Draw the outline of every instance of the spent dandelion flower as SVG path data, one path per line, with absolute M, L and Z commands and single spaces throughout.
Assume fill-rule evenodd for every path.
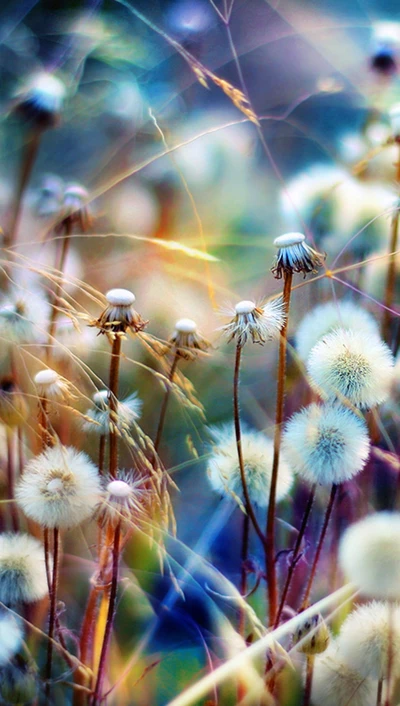
M 23 631 L 20 623 L 13 614 L 7 611 L 3 611 L 0 615 L 0 684 L 1 686 L 2 675 L 5 668 L 10 661 L 16 654 L 22 646 L 23 636 Z
M 214 442 L 211 455 L 209 459 L 207 472 L 210 484 L 214 491 L 221 495 L 229 495 L 243 503 L 244 499 L 234 431 L 230 426 L 220 428 L 211 428 L 210 433 Z M 271 481 L 271 472 L 273 453 L 273 442 L 263 432 L 249 431 L 243 431 L 241 440 L 247 489 L 252 504 L 261 507 L 266 507 L 268 502 L 269 489 Z M 293 475 L 289 466 L 282 457 L 281 473 L 279 477 L 277 491 L 277 500 L 281 501 L 288 495 L 293 483 Z
M 360 589 L 363 594 L 371 598 L 396 600 L 400 597 L 400 513 L 383 511 L 368 516 L 349 526 L 342 537 L 339 548 L 339 563 L 346 577 Z
M 392 675 L 398 675 L 400 668 L 400 609 L 396 607 L 392 608 L 389 604 L 384 602 L 373 601 L 367 604 L 359 606 L 351 612 L 341 627 L 339 635 L 336 642 L 339 654 L 344 663 L 365 677 L 371 677 L 377 680 L 386 679 L 388 672 L 389 660 Z M 391 657 L 389 653 L 391 649 Z
M 368 409 L 385 401 L 389 397 L 393 376 L 394 359 L 391 352 L 387 345 L 377 336 L 370 335 L 367 343 L 364 332 L 341 329 L 337 329 L 324 337 L 315 345 L 310 354 L 307 367 L 311 385 L 325 398 L 347 400 L 353 405 L 362 409 Z
M 206 352 L 210 346 L 210 342 L 205 339 L 198 330 L 196 322 L 189 318 L 182 318 L 177 321 L 172 334 L 167 343 L 165 351 L 172 351 L 179 357 L 188 360 L 194 360 L 200 352 Z
M 21 603 L 30 603 L 40 600 L 47 594 L 48 588 L 45 563 L 43 546 L 35 537 L 22 533 L 2 533 L 0 537 L 0 601 L 7 605 L 13 605 Z
M 98 502 L 101 490 L 98 472 L 96 467 L 85 453 L 72 448 L 59 445 L 45 451 L 32 459 L 26 464 L 23 475 L 16 487 L 16 499 L 24 514 L 44 528 L 55 528 L 66 529 L 77 526 L 91 517 Z
M 34 377 L 34 382 L 36 387 L 37 393 L 39 397 L 47 400 L 60 402 L 68 400 L 72 396 L 70 383 L 63 377 L 54 370 L 49 367 L 38 372 Z
M 277 254 L 272 267 L 272 273 L 276 279 L 281 279 L 285 272 L 308 274 L 309 273 L 316 273 L 323 264 L 325 255 L 316 251 L 306 242 L 305 235 L 301 233 L 291 232 L 280 236 L 274 239 L 274 244 L 277 249 Z
M 140 417 L 142 406 L 142 402 L 139 398 L 137 392 L 133 393 L 126 398 L 117 402 L 117 410 L 115 415 L 110 412 L 109 399 L 109 390 L 100 390 L 93 395 L 93 406 L 85 412 L 85 417 L 82 421 L 82 428 L 86 431 L 94 432 L 101 435 L 105 435 L 109 433 L 111 427 L 115 426 L 119 432 L 128 432 L 136 420 Z
M 293 416 L 286 424 L 282 441 L 282 450 L 293 472 L 309 483 L 326 485 L 339 484 L 349 480 L 359 473 L 365 465 L 370 451 L 370 444 L 367 427 L 364 421 L 349 409 L 340 405 L 326 405 L 311 404 Z
M 315 706 L 376 706 L 377 683 L 370 677 L 364 677 L 356 671 L 352 669 L 341 659 L 334 640 L 325 652 L 315 658 L 311 694 L 311 703 Z
M 237 303 L 232 311 L 233 318 L 228 324 L 224 325 L 221 329 L 226 336 L 229 342 L 235 339 L 238 347 L 243 347 L 249 338 L 255 343 L 265 344 L 266 340 L 278 337 L 285 320 L 282 302 L 280 298 L 263 304 L 257 304 L 250 300 L 244 300 Z
M 148 322 L 143 319 L 135 310 L 133 306 L 136 298 L 134 294 L 128 290 L 117 288 L 108 291 L 106 295 L 107 305 L 99 318 L 89 324 L 100 329 L 100 333 L 111 335 L 115 334 L 124 334 L 128 330 L 137 333 L 143 330 L 146 326 Z
M 373 316 L 358 304 L 346 300 L 344 301 L 333 301 L 318 305 L 308 312 L 300 322 L 295 333 L 295 348 L 302 361 L 306 361 L 312 349 L 322 337 L 338 328 L 363 332 L 367 336 L 371 333 L 379 336 L 379 330 L 378 325 Z
M 95 515 L 99 522 L 103 526 L 115 526 L 119 523 L 125 521 L 135 522 L 144 513 L 144 503 L 146 492 L 143 479 L 135 476 L 133 472 L 120 472 L 116 478 L 109 477 L 106 481 L 100 502 L 97 507 Z
M 44 341 L 47 324 L 49 318 L 50 308 L 48 300 L 37 290 L 14 287 L 0 300 L 0 338 L 4 341 L 13 344 L 39 343 Z
M 75 227 L 85 233 L 92 226 L 92 218 L 88 204 L 89 198 L 89 194 L 86 188 L 79 184 L 75 183 L 71 183 L 66 186 L 64 192 L 60 210 L 59 219 L 56 230 L 60 230 L 64 229 L 70 233 Z
M 31 76 L 22 87 L 18 93 L 15 103 L 15 110 L 24 117 L 45 129 L 56 125 L 59 119 L 67 92 L 66 87 L 62 80 L 50 72 L 42 71 Z

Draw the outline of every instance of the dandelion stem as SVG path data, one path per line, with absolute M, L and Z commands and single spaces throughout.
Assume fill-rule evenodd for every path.
M 166 389 L 160 412 L 160 415 L 155 439 L 154 446 L 155 452 L 158 452 L 162 436 L 166 415 L 169 400 L 171 389 L 169 384 Z M 179 356 L 177 352 L 176 352 L 172 361 L 171 367 L 168 376 L 168 380 L 171 384 L 179 361 Z
M 309 578 L 301 606 L 300 611 L 304 610 L 308 607 L 309 599 L 318 564 L 326 534 L 329 522 L 331 516 L 338 487 L 338 485 L 333 484 L 331 490 L 330 497 L 326 511 L 320 535 Z
M 399 209 L 397 206 L 391 218 L 391 231 L 389 247 L 389 262 L 388 266 L 385 290 L 384 301 L 385 308 L 383 310 L 381 329 L 383 338 L 390 346 L 391 327 L 392 315 L 390 310 L 393 306 L 396 280 L 396 251 L 398 247 L 399 215 Z
M 104 472 L 105 452 L 106 439 L 106 436 L 107 435 L 104 434 L 100 435 L 99 444 L 99 450 L 98 465 L 99 473 L 101 476 Z
M 287 333 L 293 273 L 290 269 L 284 272 L 283 303 L 285 318 L 281 331 L 279 349 L 276 410 L 274 436 L 274 450 L 266 529 L 266 566 L 269 612 L 269 624 L 274 625 L 277 608 L 277 584 L 275 560 L 275 525 L 276 493 L 278 476 L 284 409 L 284 402 L 287 344 Z
M 114 617 L 118 584 L 119 553 L 121 530 L 121 523 L 118 523 L 115 530 L 113 546 L 112 576 L 108 610 L 105 631 L 102 645 L 95 689 L 93 695 L 92 706 L 97 706 L 101 697 L 101 689 L 105 674 L 107 654 L 110 640 Z
M 306 678 L 304 695 L 303 702 L 303 706 L 309 706 L 310 704 L 312 684 L 313 673 L 314 663 L 314 659 L 315 659 L 313 655 L 308 655 L 306 662 Z
M 249 539 L 250 518 L 248 514 L 244 514 L 243 519 L 242 537 L 241 556 L 241 569 L 240 592 L 242 596 L 246 596 L 247 592 L 247 571 L 246 562 L 248 557 Z M 244 636 L 245 630 L 245 613 L 242 609 L 240 612 L 239 631 L 240 635 Z
M 311 489 L 303 516 L 301 526 L 297 536 L 296 542 L 293 550 L 292 557 L 289 567 L 281 598 L 281 600 L 275 620 L 274 628 L 278 627 L 281 615 L 285 605 L 286 599 L 290 586 L 291 582 L 298 560 L 302 543 L 314 500 L 316 488 L 316 484 L 314 484 Z
M 13 441 L 13 431 L 7 427 L 6 430 L 7 458 L 7 473 L 8 495 L 10 502 L 10 511 L 12 527 L 14 531 L 18 531 L 19 527 L 18 512 L 15 504 L 14 495 L 15 471 Z
M 118 420 L 118 398 L 119 376 L 119 371 L 122 339 L 117 334 L 113 340 L 110 366 L 109 383 L 109 398 L 110 420 L 111 422 L 109 438 L 109 472 L 112 477 L 116 477 L 118 466 L 118 437 L 116 427 Z
M 393 665 L 393 659 L 394 655 L 393 646 L 393 620 L 394 616 L 393 611 L 393 605 L 392 601 L 388 601 L 388 644 L 387 663 L 387 667 L 386 682 L 387 686 L 386 691 L 385 706 L 391 706 L 391 688 Z
M 47 359 L 51 358 L 52 342 L 54 337 L 59 310 L 58 309 L 58 304 L 63 287 L 63 277 L 70 244 L 70 238 L 72 229 L 71 225 L 71 221 L 68 217 L 64 223 L 65 234 L 61 244 L 61 251 L 57 262 L 55 268 L 57 270 L 58 278 L 52 299 L 52 305 L 48 333 Z
M 382 702 L 383 682 L 383 678 L 379 679 L 377 689 L 377 693 L 376 706 L 382 706 Z
M 21 214 L 22 201 L 32 170 L 38 152 L 43 130 L 37 127 L 30 132 L 23 156 L 20 174 L 14 199 L 10 223 L 8 231 L 5 235 L 5 246 L 11 248 L 14 246 L 17 237 L 17 233 Z
M 248 491 L 245 472 L 245 466 L 243 456 L 241 438 L 240 410 L 239 395 L 239 390 L 240 368 L 242 347 L 237 344 L 236 350 L 233 389 L 233 400 L 234 422 L 238 459 L 246 513 L 248 514 L 264 548 L 265 548 L 265 537 L 259 525 L 252 506 Z
M 53 533 L 53 567 L 50 596 L 50 609 L 48 634 L 47 657 L 45 676 L 46 683 L 45 692 L 46 701 L 49 701 L 51 688 L 51 678 L 53 651 L 53 643 L 56 620 L 57 597 L 58 583 L 59 548 L 60 550 L 59 539 L 59 532 L 58 528 L 54 528 Z

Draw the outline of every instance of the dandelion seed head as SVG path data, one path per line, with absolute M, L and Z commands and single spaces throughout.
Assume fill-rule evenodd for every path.
M 136 297 L 131 291 L 124 289 L 114 288 L 116 289 L 109 290 L 106 295 L 107 300 L 110 305 L 120 307 L 130 307 L 135 301 Z
M 378 680 L 386 678 L 388 673 L 389 641 L 392 641 L 392 651 L 391 668 L 393 676 L 398 674 L 400 669 L 400 609 L 396 607 L 391 608 L 388 603 L 374 601 L 368 604 L 357 607 L 346 619 L 341 628 L 337 642 L 338 652 L 344 663 L 365 677 L 371 677 Z
M 250 314 L 253 313 L 257 306 L 253 301 L 249 300 L 243 300 L 235 305 L 235 312 L 240 315 Z
M 337 302 L 330 302 L 319 305 L 312 309 L 301 321 L 297 329 L 295 336 L 295 347 L 302 361 L 306 361 L 313 347 L 322 337 L 338 328 L 363 332 L 367 336 L 371 333 L 376 335 L 379 334 L 379 328 L 374 317 L 358 305 L 354 304 L 350 301 L 339 301 Z
M 316 273 L 319 267 L 321 267 L 325 258 L 324 254 L 319 253 L 306 243 L 305 237 L 302 233 L 292 232 L 278 237 L 274 240 L 274 244 L 278 249 L 276 257 L 271 270 L 276 279 L 281 279 L 284 273 L 303 273 L 305 277 L 307 273 Z
M 43 545 L 35 538 L 29 535 L 21 533 L 2 533 L 0 537 L 0 601 L 6 605 L 15 605 L 19 603 L 31 603 L 42 599 L 48 591 Z
M 90 518 L 99 499 L 101 490 L 99 474 L 96 467 L 86 454 L 71 447 L 56 446 L 48 449 L 27 463 L 23 475 L 16 486 L 16 498 L 19 505 L 25 514 L 43 527 L 66 529 L 76 526 Z
M 305 235 L 301 233 L 297 232 L 292 232 L 279 236 L 273 240 L 275 247 L 280 248 L 288 247 L 304 243 L 305 239 Z
M 346 577 L 360 589 L 365 596 L 378 599 L 396 599 L 400 597 L 400 513 L 378 512 L 359 521 L 347 528 L 341 540 L 339 548 L 339 562 Z
M 48 72 L 42 71 L 31 76 L 20 92 L 17 99 L 17 110 L 27 118 L 35 121 L 44 127 L 52 127 L 56 123 L 61 112 L 66 95 L 66 86 L 58 77 Z
M 362 470 L 369 456 L 370 444 L 367 427 L 363 420 L 346 407 L 328 404 L 322 405 L 312 404 L 294 415 L 287 423 L 282 437 L 282 449 L 292 470 L 310 484 L 318 483 L 323 485 L 338 484 L 349 480 Z
M 246 483 L 251 503 L 262 507 L 267 507 L 271 480 L 273 456 L 273 442 L 263 432 L 243 431 L 241 442 L 245 471 Z M 212 428 L 210 432 L 215 443 L 208 464 L 208 477 L 213 490 L 221 495 L 231 495 L 244 501 L 235 434 L 231 426 L 226 426 L 221 428 Z M 293 481 L 293 475 L 283 453 L 280 462 L 276 496 L 278 501 L 283 500 L 290 491 Z
M 111 412 L 109 405 L 109 390 L 99 390 L 93 396 L 93 400 L 94 406 L 87 410 L 84 419 L 82 419 L 82 428 L 86 431 L 93 432 L 102 435 L 108 434 L 111 428 L 115 427 L 120 432 L 128 432 L 135 422 L 140 416 L 142 408 L 142 402 L 136 392 L 124 399 L 116 402 L 117 412 Z
M 391 352 L 387 345 L 377 336 L 370 333 L 367 340 L 364 331 L 338 329 L 323 337 L 314 347 L 310 354 L 307 367 L 311 384 L 323 397 L 332 399 L 336 397 L 340 399 L 346 399 L 355 406 L 361 408 L 370 408 L 385 401 L 389 397 L 393 376 L 394 360 Z
M 96 509 L 96 517 L 102 526 L 115 525 L 122 521 L 139 521 L 143 514 L 145 508 L 144 504 L 147 492 L 142 478 L 131 472 L 120 472 L 118 478 L 109 479 L 106 483 L 101 499 Z
M 285 316 L 282 297 L 263 304 L 258 305 L 249 300 L 244 300 L 238 303 L 232 311 L 233 317 L 229 323 L 222 327 L 222 331 L 227 335 L 229 342 L 235 339 L 238 346 L 243 347 L 249 338 L 255 343 L 264 344 L 266 340 L 276 338 L 285 322 Z
M 191 319 L 187 318 L 182 318 L 177 321 L 175 325 L 175 330 L 180 333 L 194 333 L 197 329 L 197 325 L 195 321 Z
M 68 399 L 70 395 L 70 385 L 68 381 L 57 373 L 54 369 L 47 368 L 40 371 L 34 376 L 34 380 L 37 390 L 38 396 L 42 398 L 46 398 L 50 400 L 55 400 L 60 401 Z
M 23 639 L 23 631 L 20 622 L 10 613 L 5 611 L 0 614 L 0 667 L 2 672 L 7 664 L 15 655 L 21 647 Z
M 125 333 L 128 329 L 135 333 L 143 330 L 148 322 L 143 320 L 133 307 L 135 300 L 135 295 L 129 290 L 119 288 L 115 288 L 108 291 L 106 295 L 107 306 L 98 319 L 90 324 L 99 328 L 101 332 L 106 334 Z
M 45 339 L 49 316 L 50 308 L 49 303 L 45 297 L 39 292 L 32 288 L 28 289 L 16 287 L 10 290 L 0 301 L 0 338 L 5 342 L 18 344 L 37 343 L 43 342 Z
M 198 331 L 196 322 L 189 318 L 182 318 L 176 322 L 173 334 L 169 339 L 163 352 L 165 353 L 173 349 L 176 355 L 187 360 L 193 360 L 197 357 L 198 353 L 207 351 L 211 344 Z
M 357 671 L 353 670 L 341 659 L 335 642 L 331 642 L 327 650 L 315 658 L 312 683 L 311 702 L 314 706 L 376 706 L 377 683 L 369 677 L 364 678 Z

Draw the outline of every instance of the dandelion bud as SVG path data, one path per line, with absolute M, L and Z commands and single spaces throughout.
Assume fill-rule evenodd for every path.
M 16 110 L 27 119 L 35 123 L 43 129 L 54 127 L 58 122 L 66 93 L 66 88 L 63 82 L 55 76 L 44 71 L 32 76 L 30 80 L 21 92 L 17 100 Z
M 327 649 L 330 639 L 330 632 L 325 622 L 320 614 L 316 614 L 299 624 L 293 636 L 293 644 L 297 646 L 298 651 L 308 656 L 312 656 L 323 652 Z
M 316 273 L 318 268 L 322 266 L 325 259 L 325 255 L 317 252 L 305 242 L 305 237 L 302 233 L 293 232 L 277 237 L 274 241 L 274 245 L 279 248 L 271 271 L 276 279 L 281 279 L 284 274 L 290 272 L 303 273 L 305 277 L 307 273 Z
M 388 671 L 389 649 L 392 649 L 391 674 L 398 675 L 400 668 L 400 609 L 396 607 L 391 608 L 389 604 L 375 601 L 368 604 L 357 607 L 347 618 L 341 628 L 340 634 L 337 640 L 338 652 L 345 663 L 364 677 L 371 677 L 378 680 L 386 678 Z
M 254 302 L 250 300 L 244 300 L 238 303 L 231 312 L 234 316 L 230 322 L 222 327 L 222 331 L 227 335 L 229 342 L 235 339 L 239 347 L 243 347 L 250 336 L 253 343 L 264 344 L 267 339 L 271 339 L 277 337 L 285 321 L 282 299 L 280 298 L 259 306 Z
M 188 318 L 182 318 L 176 322 L 174 331 L 168 342 L 167 350 L 173 349 L 178 356 L 187 360 L 193 360 L 199 351 L 204 352 L 210 347 L 210 343 L 197 331 L 197 326 L 196 322 Z
M 370 335 L 367 343 L 363 332 L 337 329 L 320 340 L 311 351 L 307 367 L 312 386 L 324 397 L 334 399 L 347 400 L 356 407 L 367 409 L 385 401 L 389 397 L 393 376 L 394 360 L 390 349 L 378 336 Z
M 6 426 L 11 428 L 21 426 L 26 420 L 29 413 L 29 409 L 24 396 L 17 386 L 12 378 L 8 377 L 4 377 L 0 382 L 0 421 Z
M 212 437 L 215 442 L 208 464 L 208 475 L 212 489 L 221 495 L 230 495 L 243 502 L 243 492 L 237 452 L 236 438 L 233 429 L 228 426 L 220 429 L 216 428 L 210 430 Z M 242 435 L 241 444 L 243 456 L 247 489 L 252 504 L 262 507 L 267 507 L 271 480 L 273 453 L 273 442 L 262 433 L 245 431 Z M 282 454 L 277 485 L 277 500 L 279 501 L 285 498 L 291 488 L 293 481 L 292 473 L 283 455 Z
M 358 587 L 367 596 L 380 599 L 400 599 L 400 513 L 379 512 L 365 518 L 348 527 L 341 540 L 339 550 L 339 561 L 342 569 L 347 578 Z
M 13 658 L 20 648 L 23 640 L 23 631 L 20 622 L 15 618 L 13 614 L 8 611 L 4 611 L 0 613 L 0 684 L 1 682 L 1 676 L 4 670 L 4 666 Z M 0 543 L 1 541 L 1 534 L 0 536 Z
M 89 431 L 103 435 L 110 433 L 110 429 L 116 429 L 121 432 L 129 430 L 140 416 L 142 406 L 142 402 L 135 392 L 125 399 L 117 402 L 117 412 L 111 413 L 109 405 L 109 390 L 100 390 L 93 395 L 93 400 L 94 406 L 87 411 L 82 426 L 85 431 Z
M 101 500 L 96 510 L 96 516 L 102 526 L 111 525 L 115 526 L 120 520 L 132 521 L 144 512 L 144 500 L 146 492 L 142 478 L 136 477 L 131 473 L 120 474 L 119 478 L 110 480 L 107 483 Z
M 287 423 L 282 437 L 282 449 L 292 470 L 311 484 L 318 483 L 325 485 L 338 484 L 349 480 L 362 470 L 369 456 L 370 444 L 366 424 L 350 410 L 339 405 L 322 405 L 312 404 L 295 414 Z
M 375 681 L 369 677 L 365 678 L 346 664 L 338 652 L 335 642 L 331 642 L 327 650 L 315 658 L 312 683 L 311 702 L 314 706 L 376 706 L 377 685 Z
M 27 534 L 19 533 L 0 534 L 0 601 L 7 605 L 14 605 L 20 603 L 30 603 L 40 600 L 46 595 L 48 590 L 43 545 L 36 539 Z
M 19 655 L 12 662 L 1 670 L 0 677 L 0 697 L 5 704 L 14 704 L 21 706 L 24 704 L 31 704 L 36 698 L 38 685 L 37 678 L 37 674 L 33 664 L 26 661 Z
M 133 307 L 135 300 L 135 295 L 127 289 L 112 289 L 106 294 L 106 298 L 108 305 L 102 313 L 98 320 L 94 321 L 91 325 L 99 328 L 101 333 L 107 334 L 124 333 L 128 330 L 137 333 L 143 330 L 146 326 L 148 321 L 143 320 Z
M 15 494 L 18 503 L 25 515 L 43 527 L 64 529 L 76 526 L 91 517 L 100 497 L 101 490 L 98 470 L 85 453 L 78 451 L 71 447 L 60 446 L 46 449 L 43 453 L 29 461 L 25 467 L 23 475 L 17 485 Z
M 45 398 L 49 400 L 62 401 L 66 400 L 70 395 L 70 385 L 68 381 L 57 373 L 55 370 L 48 368 L 38 372 L 33 379 L 37 389 L 37 393 L 40 398 Z

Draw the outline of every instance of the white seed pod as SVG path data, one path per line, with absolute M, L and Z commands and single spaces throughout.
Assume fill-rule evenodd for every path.
M 318 268 L 322 266 L 325 258 L 324 254 L 319 253 L 306 243 L 305 237 L 302 233 L 294 232 L 290 232 L 275 238 L 274 244 L 278 250 L 272 269 L 275 279 L 281 279 L 284 273 L 303 273 L 305 277 L 307 273 L 316 273 Z
M 312 683 L 311 702 L 314 706 L 376 706 L 377 682 L 370 678 L 361 676 L 358 672 L 351 669 L 339 656 L 336 644 L 332 642 L 326 651 L 321 655 L 315 658 Z
M 102 526 L 112 525 L 113 527 L 122 521 L 134 524 L 139 521 L 145 510 L 145 502 L 147 491 L 144 483 L 143 478 L 137 477 L 132 473 L 119 473 L 117 478 L 107 478 L 101 500 L 96 509 L 96 517 Z
M 63 401 L 68 399 L 71 395 L 70 391 L 71 387 L 69 382 L 54 370 L 49 367 L 38 372 L 34 377 L 34 381 L 37 391 L 39 397 L 55 401 Z
M 99 328 L 101 333 L 107 334 L 124 333 L 128 330 L 137 333 L 143 330 L 146 326 L 148 322 L 143 319 L 134 308 L 135 296 L 131 291 L 120 288 L 116 288 L 108 291 L 106 295 L 107 305 L 99 318 L 90 324 Z
M 107 435 L 115 426 L 119 432 L 124 432 L 128 433 L 134 423 L 140 416 L 143 403 L 139 398 L 136 392 L 121 401 L 117 401 L 117 412 L 110 414 L 109 399 L 109 394 L 108 390 L 100 390 L 93 395 L 93 400 L 94 406 L 86 411 L 85 416 L 86 418 L 82 420 L 82 427 L 85 431 L 89 431 L 101 435 Z
M 40 600 L 46 595 L 48 590 L 43 545 L 35 538 L 29 535 L 21 533 L 6 533 L 0 535 L 0 601 L 7 605 L 14 605 L 20 603 L 30 603 Z
M 7 664 L 15 655 L 19 650 L 22 644 L 23 636 L 23 631 L 20 622 L 15 618 L 13 614 L 7 611 L 0 614 L 0 668 L 4 668 Z
M 64 447 L 60 445 L 48 449 L 38 456 L 29 461 L 25 467 L 23 475 L 17 485 L 15 494 L 18 503 L 25 514 L 43 527 L 65 529 L 77 526 L 92 516 L 101 494 L 100 478 L 96 467 L 86 454 L 71 447 Z
M 166 348 L 166 352 L 172 350 L 178 356 L 187 360 L 194 360 L 197 356 L 199 352 L 205 352 L 211 345 L 199 332 L 195 321 L 188 318 L 182 318 L 177 321 L 172 335 L 169 339 Z
M 400 513 L 380 512 L 369 516 L 351 525 L 345 532 L 341 540 L 339 548 L 339 561 L 342 569 L 347 578 L 359 588 L 363 594 L 371 598 L 384 599 L 400 599 Z
M 396 676 L 400 670 L 400 609 L 396 606 L 391 607 L 388 603 L 374 601 L 368 604 L 357 607 L 347 618 L 341 628 L 337 643 L 338 651 L 343 662 L 351 668 L 358 672 L 364 677 L 371 677 L 377 680 L 388 678 L 389 645 L 391 641 L 391 676 Z
M 229 313 L 234 316 L 229 323 L 225 325 L 221 329 L 228 338 L 228 343 L 234 339 L 239 347 L 243 347 L 249 338 L 255 343 L 264 344 L 266 340 L 278 337 L 285 320 L 282 298 L 279 298 L 263 304 L 257 304 L 250 300 L 246 300 L 240 301 Z
M 363 332 L 338 329 L 324 337 L 315 345 L 310 354 L 308 361 L 307 368 L 311 384 L 323 397 L 332 399 L 337 398 L 341 401 L 347 400 L 358 408 L 368 409 L 385 401 L 390 393 L 393 377 L 394 358 L 387 345 L 377 336 L 369 335 L 367 341 Z
M 261 432 L 243 431 L 241 441 L 245 470 L 246 483 L 251 503 L 260 507 L 266 507 L 268 503 L 271 480 L 273 455 L 273 442 Z M 213 490 L 221 495 L 232 495 L 244 502 L 242 487 L 235 435 L 231 426 L 219 428 L 212 428 L 210 432 L 215 444 L 208 462 L 208 476 Z M 276 497 L 278 502 L 286 497 L 290 490 L 293 482 L 293 476 L 283 453 L 280 462 Z
M 349 480 L 362 470 L 369 456 L 370 445 L 367 427 L 364 421 L 346 407 L 328 404 L 322 405 L 312 404 L 295 414 L 287 423 L 282 437 L 282 450 L 292 470 L 309 483 L 317 483 L 325 485 L 338 484 Z

